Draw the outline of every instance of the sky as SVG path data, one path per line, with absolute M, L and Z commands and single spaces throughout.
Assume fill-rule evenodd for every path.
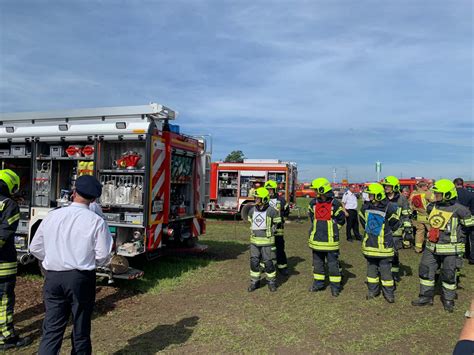
M 292 160 L 298 164 L 300 181 L 322 176 L 332 179 L 334 168 L 337 180 L 348 177 L 350 181 L 375 180 L 375 161 L 382 161 L 382 175 L 415 176 L 474 179 L 473 1 L 401 0 L 396 1 L 360 0 L 304 1 L 146 0 L 67 0 L 0 0 L 0 112 L 37 111 L 90 107 L 142 105 L 151 102 L 163 104 L 180 112 L 176 122 L 184 133 L 212 135 L 213 160 L 223 159 L 231 150 L 242 150 L 247 158 Z

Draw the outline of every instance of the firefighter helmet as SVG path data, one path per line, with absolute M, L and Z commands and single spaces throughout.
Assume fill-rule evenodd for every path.
M 259 187 L 261 188 L 256 189 L 254 193 L 254 197 L 256 198 L 260 198 L 263 204 L 265 204 L 269 203 L 270 198 L 269 193 L 267 189 L 263 187 Z
M 5 170 L 0 170 L 0 181 L 3 181 L 6 185 L 11 195 L 15 193 L 19 190 L 20 186 L 20 179 L 18 175 L 16 173 L 9 169 L 3 169 Z
M 265 182 L 264 187 L 268 189 L 272 189 L 276 190 L 277 188 L 277 183 L 273 180 L 269 180 Z
M 398 178 L 394 176 L 386 176 L 381 183 L 384 186 L 392 186 L 394 192 L 399 192 L 400 190 L 400 183 Z
M 330 182 L 325 178 L 318 178 L 314 180 L 313 179 L 311 186 L 311 188 L 317 191 L 318 193 L 323 194 L 330 192 L 332 189 Z
M 386 198 L 384 188 L 381 184 L 377 183 L 373 183 L 369 185 L 366 191 L 366 193 L 370 195 L 374 195 L 374 197 L 376 201 L 380 201 Z
M 432 189 L 433 192 L 442 194 L 443 198 L 443 201 L 446 201 L 451 200 L 457 197 L 457 191 L 455 186 L 453 182 L 447 179 L 443 179 L 436 181 Z

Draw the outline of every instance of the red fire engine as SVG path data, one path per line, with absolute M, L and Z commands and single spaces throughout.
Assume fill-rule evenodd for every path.
M 210 201 L 205 211 L 210 214 L 235 214 L 239 213 L 244 205 L 254 200 L 252 193 L 256 188 L 264 186 L 265 181 L 269 180 L 273 180 L 277 182 L 279 188 L 278 193 L 286 199 L 288 203 L 294 204 L 296 197 L 297 165 L 291 162 L 283 162 L 279 160 L 269 160 L 247 159 L 242 163 L 231 163 L 217 162 L 211 164 L 210 197 Z
M 194 244 L 198 236 L 204 232 L 205 222 L 201 213 L 205 204 L 206 178 L 210 157 L 207 153 L 204 139 L 180 134 L 179 127 L 169 123 L 177 114 L 163 105 L 151 104 L 140 106 L 96 108 L 44 113 L 36 112 L 0 114 L 0 163 L 2 169 L 10 168 L 20 175 L 22 187 L 18 198 L 21 214 L 20 224 L 15 239 L 19 263 L 26 264 L 34 260 L 28 249 L 29 244 L 42 220 L 52 209 L 69 204 L 71 192 L 78 176 L 85 174 L 95 175 L 103 185 L 103 193 L 99 201 L 113 237 L 115 259 L 136 256 L 144 253 L 149 259 L 157 256 L 162 247 L 179 241 L 189 246 Z M 118 273 L 112 268 L 97 270 L 110 278 L 133 278 L 142 274 L 129 268 L 127 272 Z

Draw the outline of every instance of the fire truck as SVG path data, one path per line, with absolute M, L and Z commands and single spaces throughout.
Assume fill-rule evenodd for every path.
M 312 189 L 311 188 L 311 183 L 306 183 L 308 182 L 304 183 L 299 183 L 297 186 L 296 192 L 295 193 L 296 197 L 315 198 L 316 196 L 316 192 Z
M 2 169 L 13 169 L 21 178 L 20 195 L 13 197 L 19 202 L 21 214 L 20 224 L 15 239 L 19 263 L 26 264 L 35 260 L 28 250 L 29 245 L 40 223 L 52 209 L 68 205 L 75 180 L 84 173 L 96 176 L 103 186 L 103 194 L 98 202 L 114 239 L 113 265 L 97 270 L 100 275 L 112 278 L 132 279 L 141 276 L 142 272 L 129 267 L 127 258 L 144 255 L 149 259 L 155 258 L 166 245 L 193 246 L 199 235 L 205 232 L 205 221 L 201 213 L 206 203 L 206 175 L 209 171 L 210 155 L 206 150 L 206 141 L 204 137 L 193 137 L 179 133 L 179 127 L 169 123 L 176 118 L 177 113 L 166 106 L 152 103 L 148 105 L 123 107 L 111 107 L 50 112 L 5 113 L 0 115 L 0 163 Z
M 297 167 L 296 163 L 277 160 L 246 159 L 241 163 L 236 163 L 216 162 L 211 164 L 209 204 L 207 204 L 206 213 L 211 214 L 237 214 L 241 212 L 243 206 L 254 201 L 252 194 L 255 189 L 259 187 L 263 187 L 265 182 L 270 179 L 276 181 L 278 185 L 278 189 L 277 193 L 284 197 L 288 203 L 293 204 L 296 202 Z

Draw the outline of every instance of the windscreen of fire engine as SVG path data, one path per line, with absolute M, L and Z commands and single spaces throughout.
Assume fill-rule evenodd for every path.
M 194 166 L 195 156 L 183 155 L 173 152 L 171 162 L 171 180 L 170 203 L 170 219 L 173 220 L 193 216 L 194 212 L 193 208 L 194 194 L 193 184 L 194 172 Z

